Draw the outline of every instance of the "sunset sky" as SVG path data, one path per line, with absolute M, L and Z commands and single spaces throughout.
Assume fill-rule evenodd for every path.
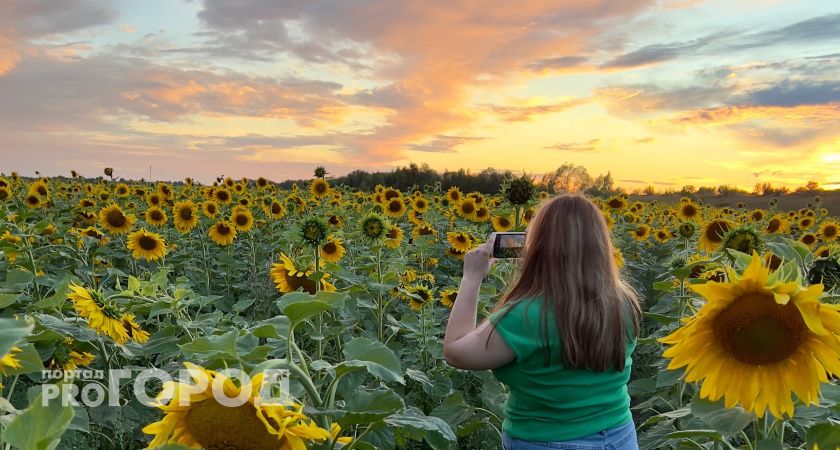
M 310 177 L 315 165 L 325 165 L 334 176 L 356 169 L 384 170 L 411 162 L 427 163 L 436 169 L 506 169 L 538 175 L 567 162 L 583 165 L 594 175 L 611 171 L 619 185 L 632 189 L 651 184 L 661 189 L 686 185 L 732 184 L 748 188 L 759 182 L 797 186 L 814 179 L 826 187 L 840 187 L 840 2 L 832 0 L 525 0 L 510 1 L 316 0 L 0 0 L 0 173 L 67 175 L 71 169 L 97 177 L 107 165 L 126 178 L 149 177 L 172 180 L 189 176 L 207 182 L 219 175 L 279 180 Z

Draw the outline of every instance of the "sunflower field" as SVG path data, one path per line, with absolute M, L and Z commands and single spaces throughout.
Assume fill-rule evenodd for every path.
M 284 190 L 266 179 L 225 179 L 208 186 L 191 181 L 157 183 L 71 177 L 27 179 L 13 174 L 0 179 L 0 444 L 6 449 L 396 449 L 499 449 L 506 389 L 490 373 L 456 370 L 443 361 L 442 340 L 448 313 L 456 299 L 464 253 L 483 242 L 491 231 L 523 230 L 548 192 L 525 177 L 509 179 L 493 196 L 440 187 L 404 192 L 381 185 L 369 193 L 331 184 L 324 177 Z M 628 388 L 642 449 L 840 449 L 840 319 L 838 221 L 815 199 L 801 210 L 783 211 L 771 200 L 764 209 L 710 206 L 688 196 L 673 204 L 637 201 L 620 195 L 596 199 L 613 234 L 616 261 L 644 301 L 645 317 Z M 507 260 L 494 266 L 481 289 L 479 314 L 482 319 L 504 291 L 517 267 Z M 278 371 L 286 376 L 289 398 L 284 402 L 264 402 L 263 381 Z M 214 390 L 242 400 L 234 406 L 221 404 Z M 170 374 L 171 381 L 143 380 L 142 373 Z

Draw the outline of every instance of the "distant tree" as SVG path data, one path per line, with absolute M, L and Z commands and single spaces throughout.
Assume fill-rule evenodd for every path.
M 806 185 L 797 188 L 795 192 L 817 192 L 821 190 L 819 186 L 819 182 L 811 180 L 806 183 Z
M 314 176 L 317 178 L 325 178 L 327 172 L 324 166 L 317 166 L 314 171 Z
M 695 193 L 696 193 L 697 189 L 694 185 L 685 185 L 679 190 L 680 194 L 685 195 L 691 195 Z
M 649 185 L 644 188 L 643 193 L 645 195 L 655 195 L 656 193 L 656 189 L 653 185 Z
M 598 175 L 591 184 L 585 191 L 586 194 L 592 196 L 600 196 L 604 197 L 612 195 L 616 193 L 616 189 L 614 185 L 614 180 L 610 172 L 608 170 L 607 174 Z
M 564 163 L 553 172 L 545 175 L 541 183 L 545 187 L 555 193 L 566 192 L 576 192 L 583 191 L 592 186 L 593 180 L 585 167 L 568 163 Z

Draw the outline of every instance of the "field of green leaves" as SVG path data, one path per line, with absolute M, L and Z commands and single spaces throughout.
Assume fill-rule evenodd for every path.
M 23 179 L 15 174 L 0 179 L 0 445 L 7 449 L 132 449 L 147 448 L 268 449 L 499 449 L 506 389 L 488 372 L 462 371 L 446 365 L 442 350 L 443 331 L 459 285 L 463 255 L 494 230 L 523 230 L 543 199 L 555 195 L 525 177 L 510 179 L 493 194 L 469 193 L 447 185 L 404 192 L 381 185 L 369 193 L 334 185 L 322 177 L 286 190 L 267 180 L 223 179 L 212 185 L 74 178 Z M 724 449 L 839 448 L 840 389 L 835 379 L 840 373 L 840 273 L 837 220 L 816 199 L 795 211 L 779 210 L 772 201 L 764 209 L 714 208 L 687 197 L 674 204 L 633 201 L 620 194 L 596 199 L 613 234 L 617 262 L 644 302 L 645 315 L 629 388 L 641 448 Z M 497 263 L 482 287 L 478 314 L 484 318 L 516 272 L 515 262 Z M 291 401 L 269 403 L 260 387 L 272 372 L 286 375 Z M 243 400 L 234 406 L 221 404 L 215 390 Z M 174 380 L 142 379 L 153 370 Z M 113 379 L 119 369 L 130 375 Z

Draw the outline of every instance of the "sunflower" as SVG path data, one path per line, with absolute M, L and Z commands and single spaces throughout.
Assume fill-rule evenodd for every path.
M 621 253 L 620 249 L 616 248 L 614 248 L 613 253 L 614 262 L 618 268 L 622 268 L 624 265 L 624 258 L 622 253 Z
M 387 202 L 383 205 L 383 209 L 386 215 L 392 218 L 398 218 L 402 217 L 406 213 L 406 209 L 404 201 L 401 197 L 395 197 L 386 201 Z
M 227 221 L 219 221 L 210 227 L 208 234 L 215 243 L 222 246 L 230 245 L 235 240 L 237 233 L 236 229 Z
M 837 222 L 833 221 L 826 221 L 821 224 L 819 229 L 818 234 L 822 239 L 829 242 L 837 239 L 840 226 Z
M 273 200 L 270 205 L 268 209 L 269 216 L 273 219 L 280 219 L 284 217 L 286 213 L 286 209 L 279 201 Z
M 466 252 L 450 247 L 445 253 L 446 256 L 452 257 L 456 259 L 463 260 L 464 256 Z
M 756 232 L 749 228 L 744 227 L 740 227 L 729 232 L 724 238 L 722 247 L 738 251 L 742 253 L 750 254 L 754 251 L 761 252 L 762 244 L 761 240 Z
M 799 242 L 803 243 L 804 244 L 810 248 L 812 247 L 816 244 L 817 240 L 817 236 L 815 234 L 811 233 L 805 233 L 799 238 Z
M 204 215 L 209 218 L 214 218 L 218 215 L 219 211 L 218 205 L 212 201 L 207 201 L 202 204 L 202 210 Z
M 762 418 L 768 409 L 774 417 L 793 416 L 794 408 L 791 392 L 807 405 L 818 402 L 821 382 L 828 382 L 828 375 L 840 376 L 840 306 L 820 303 L 819 298 L 825 289 L 821 283 L 804 288 L 797 282 L 780 279 L 781 270 L 772 273 L 762 265 L 758 252 L 753 252 L 749 265 L 740 276 L 731 267 L 726 267 L 730 281 L 687 285 L 707 301 L 694 316 L 683 320 L 683 326 L 659 341 L 671 346 L 662 354 L 671 360 L 667 369 L 675 370 L 685 366 L 685 379 L 689 382 L 702 382 L 700 397 L 716 402 L 723 396 L 728 409 L 740 403 L 744 408 Z
M 133 215 L 126 215 L 119 206 L 115 204 L 112 204 L 100 210 L 99 214 L 99 218 L 101 225 L 113 234 L 126 234 L 130 231 L 135 219 Z
M 12 192 L 11 191 L 8 187 L 4 186 L 0 187 L 0 202 L 5 202 L 9 200 L 12 196 Z
M 300 289 L 311 294 L 316 294 L 316 286 L 315 281 L 309 278 L 314 272 L 314 268 L 309 268 L 305 270 L 299 270 L 294 261 L 284 254 L 280 254 L 281 262 L 272 264 L 270 274 L 275 284 L 276 289 L 281 293 L 295 292 Z M 320 281 L 321 285 L 319 290 L 326 291 L 334 291 L 336 288 L 325 280 L 327 276 L 326 273 Z
M 155 226 L 160 227 L 166 224 L 168 220 L 166 213 L 159 207 L 151 207 L 147 209 L 144 215 L 145 220 L 150 224 Z
M 173 219 L 176 230 L 177 229 L 182 233 L 186 233 L 192 230 L 198 223 L 198 217 L 195 205 L 192 201 L 178 201 L 173 207 Z
M 159 259 L 167 253 L 167 249 L 166 244 L 162 237 L 158 234 L 153 232 L 149 232 L 144 228 L 129 234 L 127 241 L 127 248 L 132 251 L 132 258 L 137 259 L 142 258 L 151 261 Z
M 149 206 L 160 206 L 163 202 L 163 200 L 159 193 L 153 192 L 154 193 L 150 193 L 146 196 L 146 200 Z
M 715 219 L 708 222 L 703 228 L 701 232 L 701 238 L 699 244 L 699 248 L 709 252 L 713 252 L 723 243 L 724 237 L 728 231 L 734 227 L 734 223 L 725 219 Z
M 236 207 L 232 212 L 229 221 L 238 232 L 246 232 L 253 228 L 254 222 L 253 215 L 249 209 L 242 207 Z
M 509 216 L 492 216 L 491 222 L 495 231 L 500 232 L 504 232 L 510 230 L 514 225 L 512 218 Z
M 452 232 L 447 232 L 447 239 L 451 246 L 456 249 L 463 252 L 470 250 L 473 246 L 474 239 L 468 234 L 464 232 L 458 231 Z
M 440 300 L 443 305 L 448 308 L 452 307 L 457 297 L 458 290 L 455 288 L 451 288 L 440 291 Z
M 437 232 L 432 225 L 427 222 L 422 223 L 417 225 L 412 229 L 412 238 L 417 239 L 423 236 L 436 236 Z
M 378 214 L 374 213 L 370 213 L 361 220 L 360 224 L 363 237 L 371 241 L 377 241 L 383 238 L 386 234 L 386 230 L 390 230 L 390 223 L 385 218 Z
M 663 227 L 656 230 L 653 234 L 655 240 L 659 243 L 664 243 L 668 241 L 675 236 L 667 227 Z
M 230 191 L 224 188 L 218 188 L 213 192 L 213 197 L 216 202 L 220 204 L 227 204 L 232 201 L 232 197 Z
M 767 224 L 764 231 L 767 233 L 784 233 L 788 231 L 790 225 L 787 219 L 784 215 L 780 214 L 776 214 L 768 220 Z
M 756 209 L 752 211 L 751 211 L 749 215 L 749 218 L 754 222 L 758 222 L 764 219 L 766 215 L 765 211 L 761 209 Z
M 314 198 L 319 199 L 323 198 L 330 193 L 330 189 L 329 182 L 324 179 L 320 178 L 314 178 L 310 184 L 309 189 L 310 192 Z
M 304 220 L 301 224 L 300 233 L 303 241 L 311 245 L 316 246 L 320 245 L 327 237 L 327 227 L 324 221 L 319 218 L 311 217 Z
M 535 214 L 535 212 L 534 208 L 528 208 L 523 211 L 522 216 L 524 223 L 528 224 L 531 221 Z
M 627 207 L 627 203 L 626 199 L 620 196 L 614 196 L 607 200 L 606 205 L 613 210 L 618 210 L 618 211 L 622 210 Z
M 476 211 L 478 208 L 474 198 L 466 197 L 457 204 L 456 213 L 460 216 L 466 219 L 471 220 L 475 220 Z
M 799 228 L 804 230 L 809 228 L 813 226 L 814 225 L 814 221 L 813 217 L 807 216 L 803 216 L 805 217 L 801 217 L 798 221 Z
M 382 194 L 384 199 L 383 202 L 386 202 L 394 198 L 402 197 L 402 193 L 398 190 L 390 187 L 389 188 L 385 188 L 382 190 Z
M 88 319 L 88 326 L 98 334 L 103 334 L 108 336 L 120 344 L 124 344 L 128 341 L 129 336 L 121 320 L 121 317 L 116 306 L 110 302 L 106 302 L 98 291 L 91 291 L 81 286 L 70 284 L 69 287 L 70 291 L 66 297 L 73 302 L 76 312 L 82 317 Z
M 21 362 L 17 359 L 16 354 L 23 351 L 18 347 L 12 347 L 7 354 L 3 355 L 0 359 L 0 375 L 6 376 L 12 371 L 22 368 Z M 8 369 L 10 372 L 7 372 Z M 0 387 L 2 387 L 1 383 Z
M 32 209 L 39 208 L 44 205 L 44 201 L 41 196 L 36 193 L 31 192 L 26 195 L 24 199 L 24 203 L 26 207 Z
M 643 241 L 647 240 L 650 235 L 651 229 L 649 225 L 645 224 L 639 224 L 638 226 L 631 230 L 631 234 L 634 239 L 638 241 Z
M 84 367 L 89 365 L 97 358 L 93 354 L 75 348 L 73 338 L 65 338 L 62 342 L 58 343 L 52 355 L 44 365 L 51 370 L 74 370 L 80 367 Z
M 195 383 L 166 382 L 154 405 L 164 413 L 162 420 L 149 424 L 141 430 L 145 433 L 154 436 L 148 448 L 152 449 L 170 444 L 178 444 L 192 448 L 274 450 L 297 450 L 306 449 L 309 442 L 323 442 L 332 438 L 333 432 L 337 435 L 338 430 L 326 430 L 317 426 L 314 421 L 303 414 L 303 406 L 297 403 L 288 406 L 260 401 L 260 390 L 265 376 L 261 372 L 250 378 L 250 383 L 239 386 L 223 374 L 186 362 L 186 367 Z M 244 394 L 247 400 L 239 406 L 229 406 L 219 402 L 219 397 L 213 393 L 213 388 L 221 388 L 227 398 L 237 398 Z
M 696 230 L 696 225 L 692 222 L 682 222 L 678 228 L 678 232 L 679 236 L 685 239 L 690 239 L 694 234 Z
M 338 262 L 344 255 L 346 251 L 342 239 L 330 236 L 324 244 L 320 246 L 320 257 L 324 260 L 331 262 Z
M 142 329 L 139 324 L 136 323 L 134 314 L 126 313 L 120 319 L 124 328 L 130 339 L 138 343 L 147 343 L 149 338 L 149 333 Z
M 425 213 L 429 208 L 429 203 L 423 196 L 419 196 L 414 199 L 412 204 L 412 208 L 419 213 Z
M 474 216 L 474 220 L 477 222 L 485 222 L 490 219 L 490 213 L 489 209 L 485 206 L 479 206 L 476 210 Z
M 412 310 L 419 311 L 425 306 L 431 304 L 435 299 L 431 290 L 421 285 L 410 287 L 406 289 L 409 294 L 408 298 L 409 304 Z
M 129 186 L 124 183 L 118 183 L 115 188 L 114 190 L 114 194 L 120 198 L 124 198 L 130 195 L 130 190 Z
M 456 204 L 462 199 L 463 195 L 458 187 L 452 186 L 447 191 L 445 196 L 448 201 L 453 204 Z
M 701 211 L 698 205 L 690 200 L 686 202 L 681 204 L 679 208 L 678 216 L 683 219 L 689 221 L 697 221 L 700 217 Z
M 404 232 L 399 226 L 393 225 L 389 229 L 385 236 L 385 246 L 391 249 L 395 249 L 399 247 L 402 241 L 404 236 Z

